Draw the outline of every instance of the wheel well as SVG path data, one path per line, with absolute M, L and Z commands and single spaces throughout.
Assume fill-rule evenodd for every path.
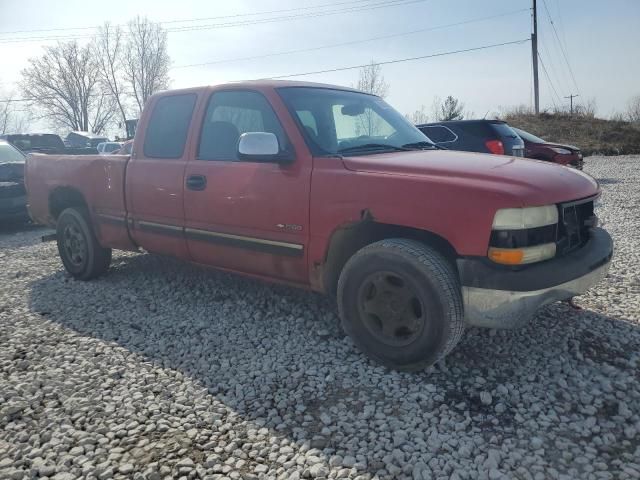
M 417 240 L 434 248 L 446 258 L 455 268 L 455 261 L 458 255 L 453 247 L 446 239 L 429 231 L 402 226 L 381 223 L 373 221 L 363 221 L 336 230 L 332 236 L 325 260 L 323 271 L 323 285 L 326 293 L 335 294 L 339 276 L 344 266 L 351 256 L 367 245 L 388 238 L 403 238 Z
M 49 211 L 52 218 L 57 219 L 64 209 L 74 207 L 82 207 L 86 208 L 87 204 L 81 192 L 73 188 L 67 187 L 60 187 L 51 192 L 49 199 Z

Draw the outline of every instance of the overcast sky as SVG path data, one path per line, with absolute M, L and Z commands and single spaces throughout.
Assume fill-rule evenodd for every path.
M 36 37 L 82 35 L 79 41 L 86 42 L 94 27 L 106 21 L 123 24 L 136 15 L 144 15 L 168 28 L 203 26 L 203 29 L 168 33 L 169 53 L 172 61 L 171 84 L 174 88 L 329 69 L 367 63 L 372 59 L 384 61 L 449 52 L 529 38 L 531 30 L 530 0 L 386 0 L 401 4 L 379 8 L 383 0 L 348 1 L 344 0 L 247 0 L 225 1 L 203 0 L 113 0 L 99 2 L 90 0 L 0 0 L 0 91 L 3 97 L 13 91 L 19 97 L 17 82 L 28 58 L 41 54 L 43 45 L 54 44 L 54 40 L 32 40 Z M 539 0 L 539 35 L 541 55 L 558 97 L 580 93 L 580 100 L 595 98 L 599 115 L 606 116 L 624 109 L 629 98 L 640 93 L 640 0 Z M 466 109 L 481 117 L 502 107 L 532 103 L 531 44 L 527 42 L 478 51 L 385 65 L 381 68 L 390 88 L 387 100 L 403 113 L 413 112 L 423 104 L 429 109 L 434 97 L 456 96 L 465 103 Z M 349 70 L 297 77 L 306 80 L 352 86 L 357 80 L 358 70 Z M 391 34 L 395 37 L 303 52 L 230 62 L 221 61 L 358 41 Z M 541 107 L 548 107 L 558 100 L 541 68 Z M 573 71 L 574 83 L 545 9 L 545 2 Z M 82 30 L 33 31 L 32 30 L 77 28 Z M 187 67 L 182 66 L 217 61 L 212 65 Z M 269 17 L 295 17 L 265 22 Z M 431 29 L 466 21 L 463 25 Z M 480 21 L 476 20 L 497 15 L 503 16 Z M 277 13 L 263 13 L 275 10 L 291 10 Z M 251 24 L 229 26 L 240 21 Z M 405 35 L 396 35 L 417 30 L 423 31 Z M 218 17 L 190 22 L 204 17 Z

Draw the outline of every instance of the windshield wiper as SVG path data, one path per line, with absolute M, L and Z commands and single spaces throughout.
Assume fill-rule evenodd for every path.
M 395 145 L 372 143 L 366 144 L 339 149 L 337 153 L 355 152 L 359 151 L 380 150 L 405 151 L 412 150 L 409 148 L 401 147 L 393 146 Z
M 421 141 L 417 142 L 409 143 L 402 145 L 403 148 L 410 149 L 424 149 L 426 148 L 431 149 L 435 149 L 448 150 L 448 149 L 437 144 L 426 141 Z

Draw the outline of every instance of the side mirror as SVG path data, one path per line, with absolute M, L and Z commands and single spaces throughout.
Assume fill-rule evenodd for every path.
M 238 146 L 238 157 L 242 160 L 273 161 L 278 161 L 280 150 L 278 140 L 275 134 L 266 132 L 247 132 L 240 135 Z

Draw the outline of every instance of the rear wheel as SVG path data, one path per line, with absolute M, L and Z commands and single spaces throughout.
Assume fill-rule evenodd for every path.
M 366 354 L 388 367 L 400 370 L 418 370 L 437 362 L 453 349 L 461 337 L 464 330 L 464 316 L 459 282 L 452 267 L 442 255 L 428 246 L 416 241 L 403 239 L 387 239 L 370 245 L 357 252 L 346 264 L 341 274 L 338 285 L 338 302 L 343 328 Z
M 90 280 L 104 273 L 108 268 L 111 261 L 112 251 L 108 248 L 104 248 L 98 243 L 89 220 L 89 212 L 84 208 L 66 208 L 60 215 L 57 221 L 57 244 L 60 257 L 66 270 L 74 277 L 81 280 Z

